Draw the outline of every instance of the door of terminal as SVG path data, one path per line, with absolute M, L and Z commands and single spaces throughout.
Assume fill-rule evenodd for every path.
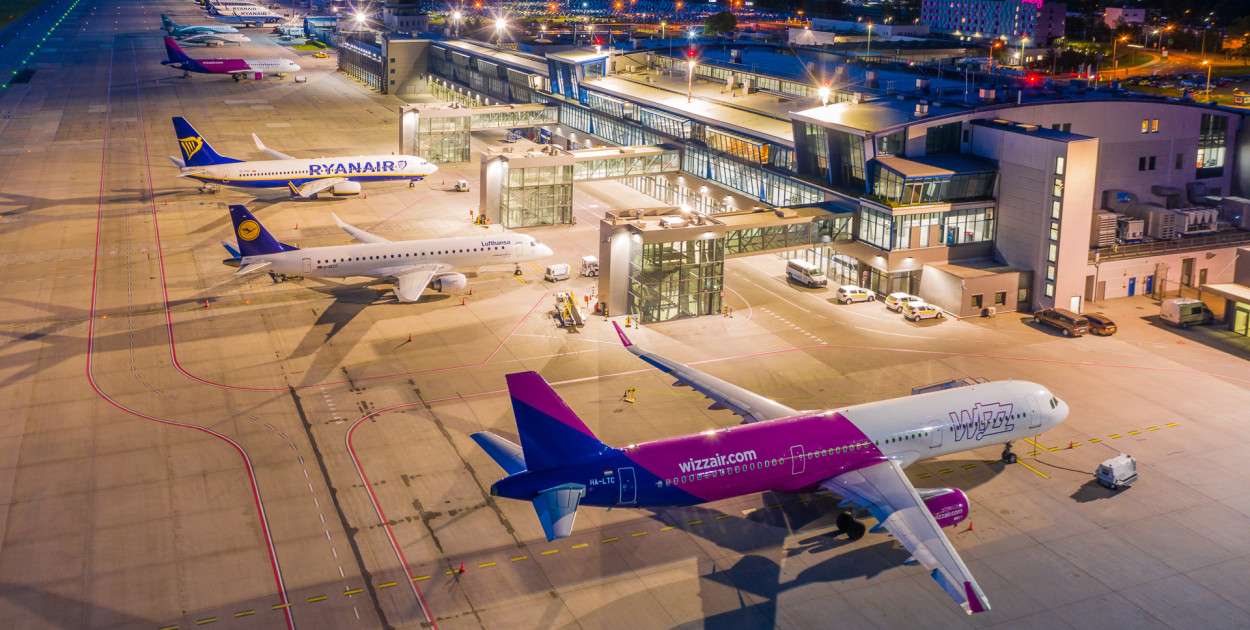
M 1237 307 L 1234 313 L 1232 329 L 1234 333 L 1246 336 L 1250 336 L 1250 305 L 1237 303 Z
M 1147 276 L 1144 280 L 1144 287 L 1143 294 L 1151 294 L 1153 290 L 1153 276 Z
M 1136 277 L 1130 277 L 1128 281 L 1128 291 L 1127 295 L 1130 297 L 1135 295 Z

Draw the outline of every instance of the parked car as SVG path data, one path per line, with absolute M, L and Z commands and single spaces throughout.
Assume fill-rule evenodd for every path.
M 1063 336 L 1081 336 L 1088 333 L 1089 321 L 1083 316 L 1063 308 L 1052 308 L 1038 311 L 1034 313 L 1034 322 L 1058 328 Z
M 1117 332 L 1117 326 L 1111 319 L 1104 314 L 1100 313 L 1087 313 L 1082 315 L 1088 320 L 1089 332 L 1096 335 L 1109 336 Z
M 905 304 L 913 302 L 924 302 L 920 297 L 900 292 L 888 294 L 884 301 L 886 308 L 896 312 L 901 312 Z
M 853 302 L 874 301 L 876 298 L 874 293 L 868 290 L 852 285 L 844 285 L 839 288 L 837 292 L 837 302 L 844 304 Z
M 319 52 L 315 52 L 312 56 L 316 58 L 327 58 L 328 54 L 326 52 L 322 51 L 317 51 Z
M 921 320 L 930 318 L 939 319 L 943 317 L 943 312 L 937 306 L 921 301 L 903 303 L 901 310 L 904 318 L 916 322 Z

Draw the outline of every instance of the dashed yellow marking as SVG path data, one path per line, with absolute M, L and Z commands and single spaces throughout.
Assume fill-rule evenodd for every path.
M 527 559 L 530 557 L 526 555 L 527 556 L 523 556 L 515 557 L 510 559 L 511 562 L 515 562 Z
M 1131 431 L 1127 433 L 1130 435 L 1135 435 L 1140 433 L 1142 431 L 1140 431 L 1134 430 L 1136 431 Z
M 412 581 L 415 582 L 426 580 L 430 578 L 430 577 L 431 576 L 427 575 L 425 576 L 421 576 L 413 578 Z
M 1041 453 L 1041 451 L 1034 450 L 1026 454 L 1033 456 L 1034 456 Z
M 1119 438 L 1122 436 L 1119 434 L 1112 434 L 1114 435 L 1110 435 L 1109 438 L 1114 439 Z
M 779 504 L 774 504 L 770 506 L 769 505 L 770 509 L 780 509 L 782 508 L 782 504 L 778 503 Z
M 637 537 L 647 535 L 647 532 L 643 531 L 645 532 L 639 532 L 631 534 L 631 537 Z
M 202 625 L 219 621 L 217 617 L 211 617 L 205 619 L 197 620 L 195 625 Z
M 675 526 L 667 526 L 662 528 L 661 527 L 660 531 L 665 531 L 670 530 L 675 528 Z
M 931 477 L 932 475 L 928 473 L 924 473 L 919 475 L 916 477 L 922 479 Z
M 1047 450 L 1052 452 L 1062 450 L 1062 447 L 1050 447 L 1052 448 L 1048 448 Z
M 1035 473 L 1045 479 L 1049 479 L 1050 477 L 1022 461 L 1017 461 L 1018 464 Z
M 576 549 L 588 547 L 588 543 L 582 543 L 580 544 L 575 545 L 571 548 Z
M 158 629 L 161 630 L 177 630 L 178 626 L 176 625 L 172 625 L 174 626 L 169 626 L 162 628 Z
M 360 593 L 363 592 L 363 588 L 355 588 L 357 589 L 352 589 L 344 591 L 344 595 L 347 596 Z
M 619 538 L 615 537 L 605 539 L 601 540 L 601 543 L 605 543 L 614 542 L 619 540 Z
M 1178 423 L 1174 423 L 1176 422 L 1172 423 L 1169 423 L 1164 425 L 1164 426 L 1169 427 L 1173 427 L 1178 426 Z
M 454 571 L 456 570 L 449 570 L 445 572 L 445 575 L 451 575 L 456 572 Z M 416 581 L 414 578 L 414 582 Z
M 316 597 L 310 598 L 308 599 L 309 603 L 313 603 L 318 601 L 322 601 L 327 599 L 327 596 L 318 596 Z
M 801 498 L 795 500 L 794 503 L 798 504 L 802 504 L 807 502 L 809 500 L 806 498 L 801 497 Z
M 953 469 L 944 469 L 938 470 L 939 474 L 947 474 L 953 472 Z
M 991 465 L 999 462 L 1001 460 L 983 460 L 983 463 L 987 465 Z
M 1159 430 L 1159 427 L 1150 427 L 1146 430 L 1150 431 L 1154 431 Z
M 691 526 L 701 524 L 705 521 L 701 520 L 696 520 L 688 522 L 688 525 Z
M 962 466 L 963 469 L 971 469 L 976 467 L 976 464 L 967 464 Z
M 1029 438 L 1024 438 L 1026 442 L 1030 443 L 1040 451 L 1048 450 L 1045 447 L 1039 444 L 1035 441 Z
M 484 563 L 478 564 L 478 568 L 484 568 L 491 567 L 496 565 L 496 562 L 491 561 L 493 562 Z
M 248 610 L 245 611 L 234 613 L 234 617 L 242 617 L 251 615 L 255 614 L 255 610 Z
M 731 515 L 724 514 L 715 517 L 715 520 L 720 520 L 731 517 L 729 516 Z
M 390 582 L 383 584 L 379 585 L 379 588 L 387 588 L 395 586 L 398 582 Z
M 542 555 L 547 555 L 554 554 L 559 552 L 558 548 L 557 550 L 551 550 L 544 551 L 540 554 Z
M 272 606 L 271 609 L 276 610 L 282 609 L 285 608 L 289 607 L 293 604 L 287 603 L 283 604 L 281 604 Z

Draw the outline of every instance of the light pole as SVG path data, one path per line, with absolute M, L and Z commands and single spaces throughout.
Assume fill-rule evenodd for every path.
M 820 97 L 822 102 L 822 106 L 827 106 L 828 104 L 830 93 L 830 88 L 826 85 L 819 88 L 818 93 Z
M 871 52 L 871 41 L 872 22 L 869 22 L 867 26 L 868 39 L 867 44 L 866 57 L 870 56 Z
M 495 25 L 496 29 L 497 39 L 497 45 L 502 45 L 502 40 L 505 32 L 507 24 L 505 18 L 497 18 Z
M 459 36 L 460 26 L 462 16 L 461 12 L 457 11 L 453 13 L 453 20 L 455 24 L 455 36 L 458 40 Z
M 1025 54 L 1024 54 L 1026 42 L 1030 39 L 1026 36 L 1023 36 L 1021 40 L 1020 59 L 1020 65 L 1023 70 L 1025 63 Z
M 687 100 L 688 104 L 691 103 L 692 97 L 692 85 L 693 75 L 696 63 L 693 59 L 688 62 L 688 87 Z
M 1203 60 L 1203 65 L 1207 66 L 1206 93 L 1206 97 L 1209 103 L 1210 99 L 1210 84 L 1212 65 L 1208 60 Z
M 1121 38 L 1115 38 L 1113 41 L 1113 69 L 1118 69 L 1118 60 L 1116 57 L 1116 52 L 1117 46 L 1119 41 L 1126 41 L 1127 37 Z

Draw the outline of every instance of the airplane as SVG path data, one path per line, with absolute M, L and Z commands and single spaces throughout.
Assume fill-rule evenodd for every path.
M 798 411 L 635 345 L 614 322 L 620 340 L 629 352 L 713 401 L 712 409 L 728 409 L 744 418 L 741 425 L 619 447 L 603 444 L 536 371 L 506 375 L 520 445 L 487 431 L 470 436 L 508 475 L 491 485 L 491 496 L 532 501 L 548 542 L 570 535 L 579 504 L 604 507 L 661 507 L 686 506 L 768 491 L 798 493 L 826 490 L 844 499 L 838 506 L 865 508 L 879 523 L 870 529 L 847 512 L 839 513 L 835 524 L 853 541 L 867 533 L 889 532 L 913 555 L 903 564 L 921 564 L 968 615 L 991 609 L 988 600 L 942 530 L 967 518 L 970 507 L 966 495 L 957 488 L 915 489 L 902 470 L 915 461 L 1004 443 L 1003 462 L 1015 463 L 1011 442 L 1034 436 L 1060 424 L 1068 416 L 1069 407 L 1041 385 L 1020 381 L 999 381 L 820 411 Z
M 170 160 L 182 170 L 177 177 L 187 177 L 203 182 L 247 188 L 288 187 L 292 197 L 311 198 L 326 190 L 336 197 L 360 194 L 362 182 L 405 180 L 418 181 L 437 171 L 438 167 L 419 157 L 407 155 L 377 155 L 353 157 L 329 157 L 302 159 L 267 148 L 254 133 L 253 137 L 258 148 L 275 159 L 259 161 L 244 161 L 219 155 L 203 137 L 183 117 L 173 117 L 173 123 L 183 158 L 170 156 Z
M 332 214 L 338 226 L 360 242 L 359 244 L 300 249 L 277 241 L 244 206 L 232 204 L 229 208 L 237 240 L 237 248 L 224 241 L 223 245 L 231 255 L 223 264 L 239 267 L 236 277 L 266 268 L 271 274 L 339 278 L 360 276 L 391 280 L 398 302 L 412 303 L 418 301 L 426 287 L 445 293 L 463 290 L 468 285 L 465 275 L 452 271 L 458 268 L 514 263 L 520 275 L 519 263 L 553 256 L 553 250 L 530 236 L 514 233 L 393 242 L 345 223 Z
M 240 33 L 200 33 L 184 35 L 172 35 L 177 40 L 185 44 L 203 44 L 210 47 L 230 43 L 240 44 L 250 42 L 250 38 Z
M 288 59 L 280 58 L 252 59 L 194 59 L 185 54 L 171 36 L 165 36 L 164 41 L 170 59 L 162 60 L 161 64 L 178 68 L 184 71 L 184 76 L 191 72 L 214 74 L 229 74 L 238 82 L 242 75 L 252 73 L 259 81 L 265 72 L 274 73 L 298 72 L 301 67 Z
M 264 23 L 273 23 L 288 18 L 266 8 L 249 3 L 239 2 L 235 3 L 212 3 L 207 10 L 218 19 L 225 21 L 237 21 L 258 26 Z
M 182 26 L 175 24 L 166 14 L 161 14 L 162 21 L 164 30 L 174 37 L 205 33 L 238 33 L 237 29 L 227 25 L 188 25 Z

